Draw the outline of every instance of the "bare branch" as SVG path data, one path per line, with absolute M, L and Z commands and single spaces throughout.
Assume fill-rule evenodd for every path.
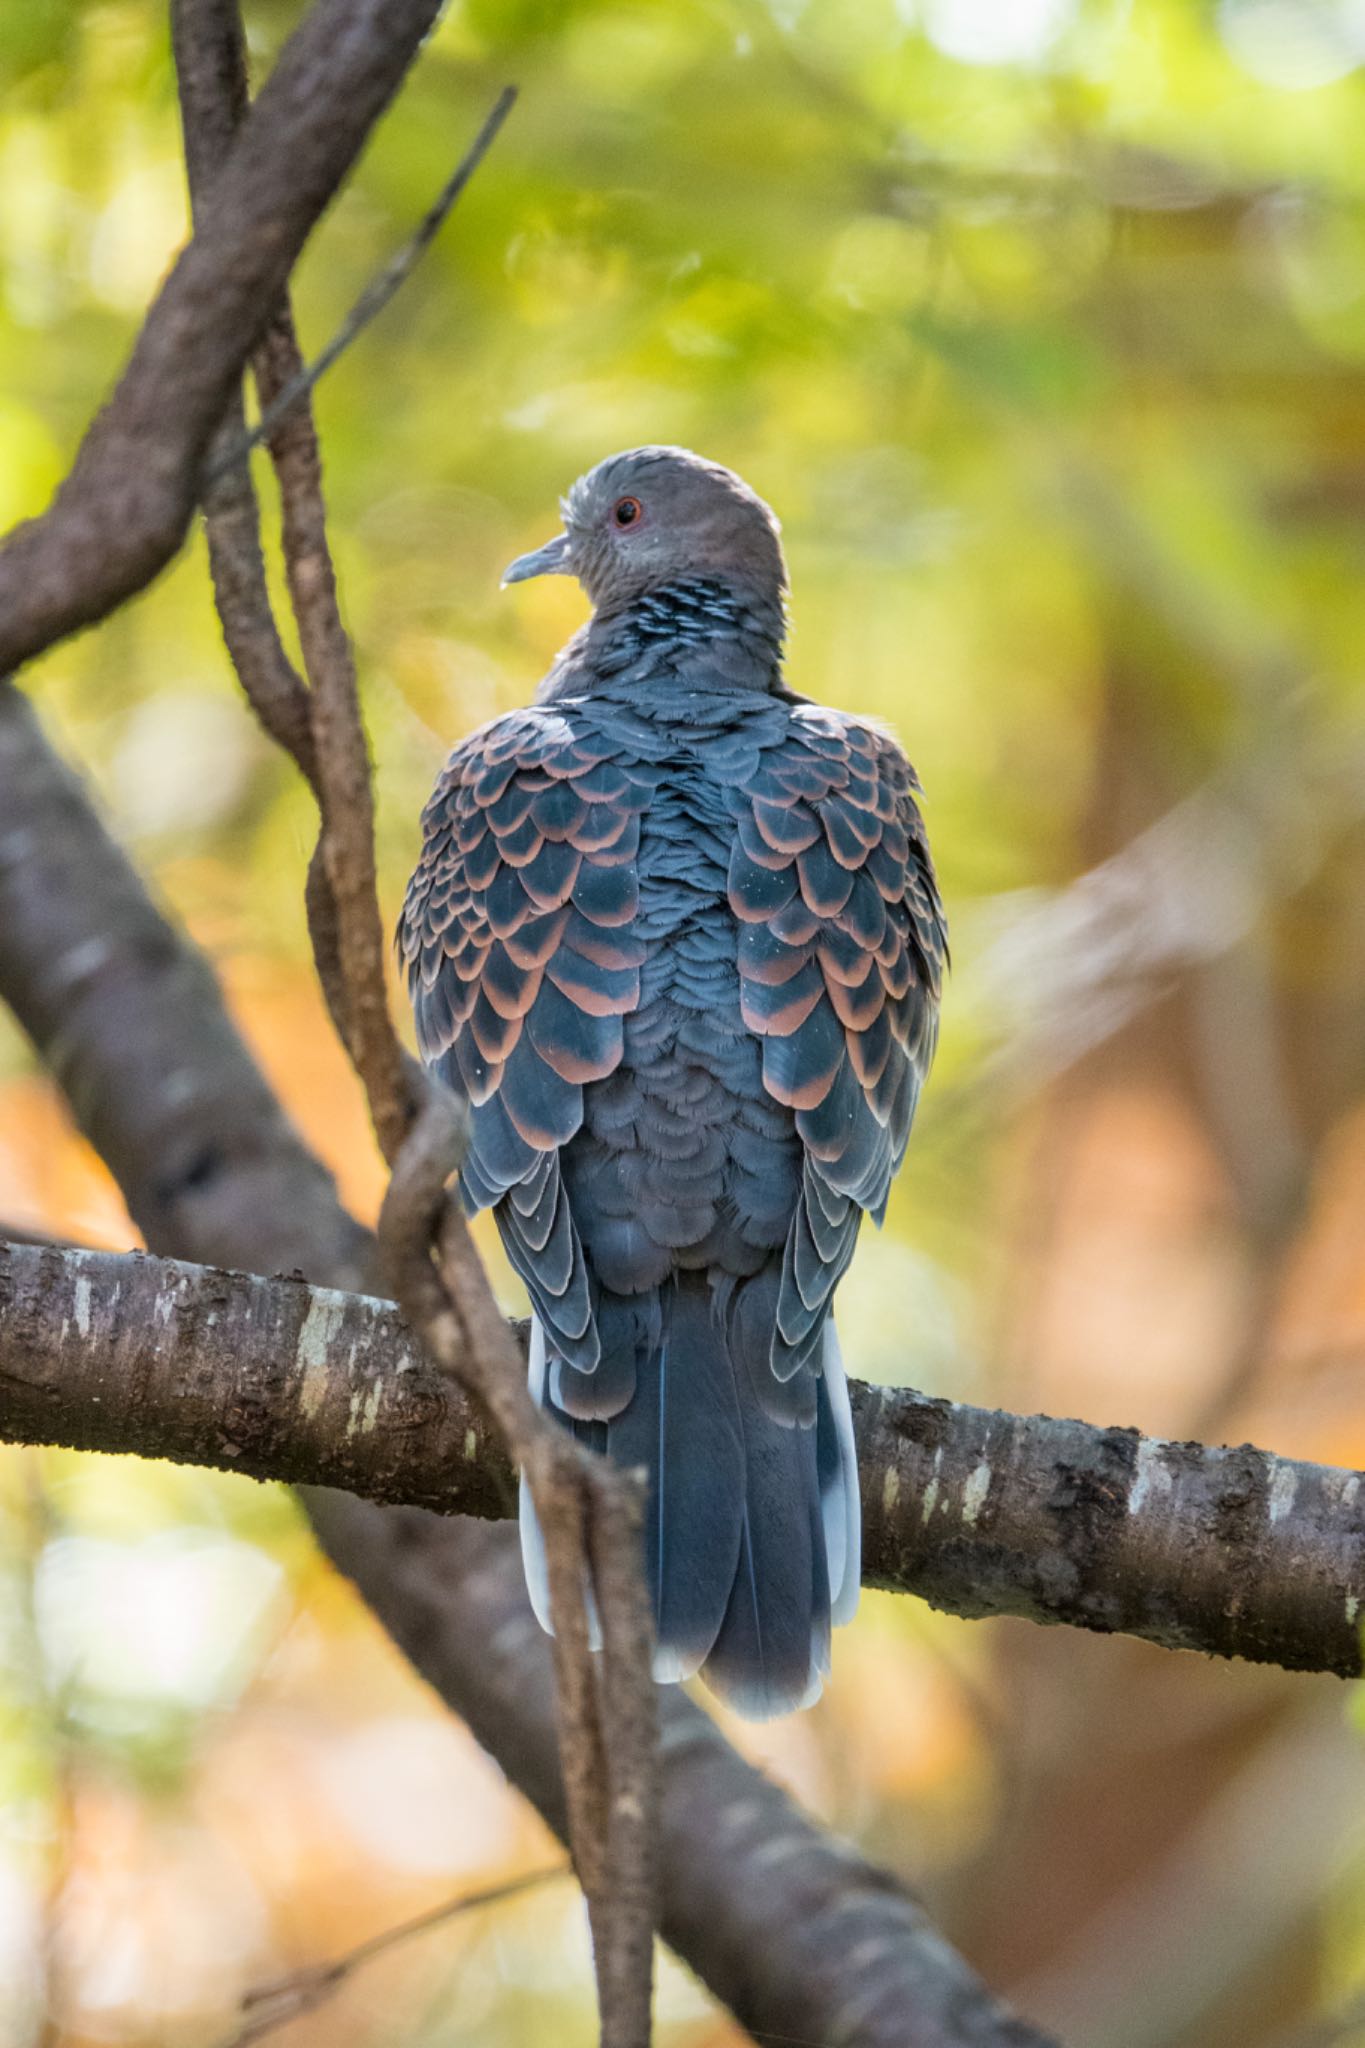
M 331 1176 L 304 1149 L 227 1015 L 217 983 L 204 958 L 171 929 L 95 813 L 77 778 L 48 748 L 29 703 L 13 685 L 0 682 L 0 992 L 44 1056 L 66 1095 L 78 1124 L 118 1179 L 135 1223 L 150 1244 L 194 1258 L 250 1267 L 308 1270 L 340 1286 L 378 1288 L 372 1243 L 339 1205 Z
M 418 1502 L 450 1511 L 500 1519 L 515 1511 L 515 1473 L 495 1433 L 472 1400 L 432 1365 L 393 1305 L 367 1297 L 135 1255 L 60 1250 L 0 1244 L 0 1439 L 16 1442 L 64 1442 L 74 1448 L 137 1452 L 249 1474 L 345 1488 L 379 1500 Z
M 316 771 L 307 691 L 282 644 L 269 593 L 262 550 L 259 509 L 250 473 L 232 460 L 229 452 L 246 438 L 240 381 L 234 387 L 206 465 L 202 499 L 213 588 L 226 644 L 238 675 L 249 679 L 252 703 L 268 733 L 287 750 L 310 780 Z M 183 139 L 195 225 L 203 216 L 206 194 L 223 165 L 248 104 L 241 24 L 235 10 L 196 0 L 182 0 L 172 9 L 172 37 L 180 89 Z
M 216 181 L 200 222 L 149 312 L 115 392 L 89 429 L 70 473 L 45 514 L 18 527 L 0 549 L 0 675 L 7 674 L 61 637 L 104 616 L 153 577 L 181 545 L 195 507 L 202 457 L 222 418 L 243 362 L 263 329 L 308 235 L 336 192 L 439 12 L 440 0 L 319 0 L 287 45 Z
M 1164 1647 L 1355 1677 L 1362 1670 L 1360 1621 L 1365 1612 L 1365 1474 L 1278 1457 L 1249 1445 L 1225 1448 L 1144 1437 L 1136 1430 L 971 1408 L 899 1389 L 854 1387 L 855 1422 L 864 1492 L 864 1582 L 918 1594 L 934 1606 L 972 1618 L 1001 1614 L 1143 1637 Z
M 969 1618 L 1004 1615 L 1142 1637 L 1164 1647 L 1355 1677 L 1363 1670 L 1359 1621 L 1365 1612 L 1365 1474 L 1277 1457 L 1266 1450 L 1174 1443 L 1076 1421 L 1017 1416 L 851 1382 L 864 1502 L 864 1581 Z M 459 1359 L 428 1360 L 392 1304 L 356 1295 L 145 1258 L 0 1244 L 0 1439 L 153 1455 L 299 1483 L 336 1485 L 372 1499 L 496 1519 L 516 1511 L 512 1467 L 478 1405 L 459 1389 Z

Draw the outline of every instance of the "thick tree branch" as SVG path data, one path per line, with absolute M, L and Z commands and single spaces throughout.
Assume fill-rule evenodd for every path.
M 319 0 L 286 47 L 233 145 L 196 228 L 146 318 L 119 384 L 87 433 L 74 465 L 46 514 L 17 528 L 0 549 L 0 676 L 72 631 L 97 619 L 152 579 L 181 544 L 195 508 L 202 456 L 220 423 L 242 365 L 270 317 L 308 235 L 332 199 L 439 12 L 440 0 Z
M 463 1389 L 434 1368 L 393 1304 L 360 1295 L 147 1256 L 0 1243 L 0 1440 L 147 1455 L 302 1484 L 343 1487 L 368 1498 L 496 1519 L 515 1513 L 515 1476 L 492 1428 Z
M 864 1582 L 917 1595 L 959 1616 L 1010 1615 L 1144 1637 L 1163 1646 L 1356 1677 L 1362 1669 L 1359 1617 L 1365 1598 L 1365 1475 L 1276 1457 L 1265 1450 L 1170 1443 L 1076 1421 L 1018 1416 L 852 1383 L 864 1490 Z M 153 1455 L 298 1483 L 343 1487 L 366 1498 L 494 1519 L 515 1512 L 514 1473 L 475 1404 L 426 1360 L 393 1305 L 362 1296 L 147 1258 L 0 1244 L 0 1439 Z
M 298 1269 L 326 1286 L 375 1288 L 374 1244 L 341 1209 L 329 1178 L 298 1141 L 223 1011 L 221 994 L 203 958 L 163 919 L 16 690 L 0 688 L 0 989 L 65 1087 L 79 1122 L 110 1165 L 148 1241 L 162 1253 L 261 1272 Z M 1046 2048 L 1045 2039 L 1004 2012 L 893 1881 L 823 1835 L 728 1748 L 700 1712 L 679 1698 L 663 1716 L 660 1931 L 718 1996 L 757 2033 L 860 2048 Z M 546 1644 L 525 1605 L 511 1531 L 368 1503 L 340 1490 L 307 1489 L 303 1500 L 323 1548 L 360 1589 L 395 1640 L 552 1824 L 562 1811 Z
M 12 685 L 0 682 L 0 989 L 63 1088 L 79 1125 L 118 1180 L 133 1218 L 149 1245 L 187 1258 L 269 1270 L 303 1270 L 339 1286 L 376 1287 L 372 1242 L 339 1205 L 331 1178 L 300 1143 L 229 1018 L 210 967 L 167 923 L 94 812 L 79 781 L 48 747 L 27 699 Z
M 1248 1444 L 1229 1448 L 1143 1437 L 1137 1430 L 965 1407 L 903 1389 L 853 1389 L 864 1491 L 864 1582 L 919 1594 L 932 1605 L 972 1618 L 1002 1614 L 1142 1637 L 1163 1647 L 1355 1677 L 1362 1671 L 1361 1617 L 1365 1604 L 1365 1474 L 1283 1458 Z

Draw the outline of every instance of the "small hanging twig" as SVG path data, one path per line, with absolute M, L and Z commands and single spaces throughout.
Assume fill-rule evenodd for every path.
M 242 2048 L 326 2002 L 355 1971 L 384 1952 L 467 1913 L 511 1900 L 572 1873 L 568 1864 L 560 1864 L 455 1897 L 376 1934 L 329 1961 L 305 1967 L 252 1987 L 241 1998 L 242 2024 L 219 2048 Z

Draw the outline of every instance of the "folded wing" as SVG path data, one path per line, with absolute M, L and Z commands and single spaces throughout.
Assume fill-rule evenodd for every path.
M 802 1188 L 779 1274 L 748 1292 L 748 1355 L 765 1357 L 764 1403 L 779 1419 L 806 1419 L 830 1297 L 851 1258 L 864 1211 L 881 1220 L 892 1178 L 902 1162 L 920 1090 L 932 1059 L 947 948 L 945 924 L 911 769 L 892 737 L 876 728 L 811 704 L 796 709 L 781 744 L 764 751 L 754 777 L 733 798 L 736 832 L 729 870 L 729 902 L 739 925 L 738 951 L 744 1021 L 763 1041 L 763 1078 L 769 1094 L 792 1109 L 804 1149 Z
M 622 1019 L 637 1006 L 644 949 L 632 932 L 639 899 L 638 829 L 651 790 L 615 758 L 611 742 L 584 720 L 546 708 L 531 708 L 486 725 L 456 749 L 423 814 L 423 851 L 405 901 L 399 931 L 423 1060 L 471 1106 L 471 1143 L 460 1181 L 469 1210 L 500 1204 L 499 1222 L 510 1259 L 524 1281 L 559 1355 L 586 1372 L 596 1368 L 599 1351 L 591 1285 L 556 1154 L 582 1126 L 584 1084 L 613 1073 L 623 1056 Z

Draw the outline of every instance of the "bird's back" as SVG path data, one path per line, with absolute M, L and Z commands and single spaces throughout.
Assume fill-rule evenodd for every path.
M 424 815 L 424 847 L 400 927 L 424 1059 L 471 1103 L 471 1141 L 461 1187 L 470 1208 L 490 1206 L 534 1306 L 531 1375 L 536 1397 L 589 1443 L 650 1474 L 645 1544 L 663 1678 L 702 1673 L 745 1714 L 770 1715 L 812 1698 L 829 1663 L 829 1629 L 857 1604 L 859 1555 L 857 1475 L 848 1398 L 829 1308 L 866 1212 L 880 1219 L 932 1053 L 945 946 L 942 915 L 908 762 L 884 731 L 796 698 L 781 684 L 781 557 L 770 524 L 746 540 L 769 579 L 690 574 L 604 592 L 597 615 L 552 670 L 536 706 L 494 722 L 458 747 Z M 648 485 L 680 468 L 683 511 L 771 521 L 737 481 L 670 450 L 646 450 L 597 471 L 566 500 L 571 533 L 527 561 L 542 568 L 582 522 L 601 578 L 598 499 L 648 523 L 644 500 L 612 497 L 619 462 Z M 542 1551 L 531 1504 L 523 1491 L 523 1544 L 536 1608 L 547 1620 Z

